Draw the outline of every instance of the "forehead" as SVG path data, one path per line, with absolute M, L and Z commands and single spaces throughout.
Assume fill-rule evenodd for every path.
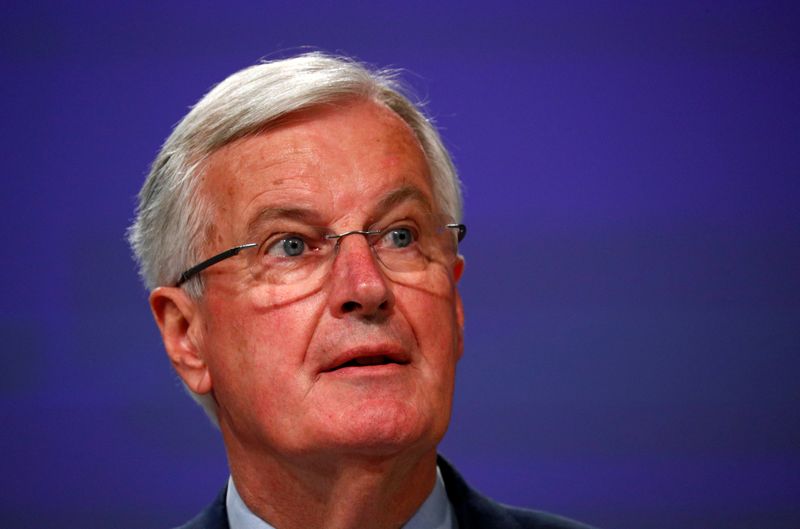
M 211 203 L 216 231 L 229 231 L 245 225 L 267 207 L 297 207 L 317 211 L 324 222 L 332 223 L 345 217 L 370 214 L 369 209 L 387 195 L 399 189 L 416 189 L 420 197 L 432 204 L 433 200 L 429 171 L 421 146 L 408 125 L 389 109 L 370 101 L 356 100 L 297 112 L 285 118 L 278 124 L 261 133 L 235 141 L 212 154 L 207 161 L 200 190 L 206 200 Z

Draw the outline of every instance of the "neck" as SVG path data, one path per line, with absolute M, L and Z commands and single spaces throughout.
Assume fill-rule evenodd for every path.
M 279 529 L 323 528 L 328 529 L 396 529 L 401 527 L 416 511 L 432 491 L 436 477 L 436 451 L 432 449 L 422 453 L 387 456 L 320 455 L 288 459 L 261 452 L 255 457 L 229 446 L 228 454 L 232 475 L 243 501 L 253 513 Z

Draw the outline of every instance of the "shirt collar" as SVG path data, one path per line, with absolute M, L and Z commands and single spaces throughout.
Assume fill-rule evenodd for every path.
M 458 529 L 453 508 L 448 499 L 441 473 L 437 466 L 437 478 L 432 492 L 412 517 L 403 525 L 402 529 Z M 238 492 L 231 475 L 228 482 L 226 501 L 227 513 L 230 529 L 275 529 L 273 526 L 258 517 L 245 505 Z

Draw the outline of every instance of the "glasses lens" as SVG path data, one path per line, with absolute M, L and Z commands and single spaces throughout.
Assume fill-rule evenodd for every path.
M 268 236 L 249 256 L 250 261 L 249 266 L 254 277 L 257 281 L 273 285 L 292 285 L 302 282 L 324 270 L 327 262 L 332 254 L 331 244 L 320 235 L 321 231 L 313 228 L 308 228 L 289 233 L 281 233 Z
M 285 231 L 266 236 L 263 243 L 249 251 L 246 258 L 256 286 L 260 285 L 266 289 L 265 294 L 272 302 L 283 302 L 305 296 L 323 286 L 338 252 L 341 247 L 342 237 L 325 237 L 329 230 L 312 227 L 302 227 L 294 225 L 291 232 Z M 366 237 L 378 261 L 387 272 L 390 279 L 408 285 L 428 289 L 432 288 L 429 284 L 448 283 L 442 279 L 447 276 L 457 254 L 457 230 L 446 227 L 446 219 L 419 217 L 424 220 L 405 219 L 391 224 L 377 233 L 352 232 L 342 236 Z
M 457 252 L 455 234 L 433 219 L 429 219 L 424 223 L 399 223 L 383 230 L 371 243 L 379 260 L 387 269 L 398 272 L 416 272 L 423 271 L 433 264 L 445 265 L 452 262 Z

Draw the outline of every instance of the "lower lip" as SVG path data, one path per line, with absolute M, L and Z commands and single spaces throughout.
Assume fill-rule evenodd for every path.
M 357 366 L 348 366 L 339 368 L 325 373 L 325 374 L 345 377 L 366 376 L 382 376 L 396 374 L 405 366 L 403 364 L 391 363 L 386 364 L 367 365 Z

